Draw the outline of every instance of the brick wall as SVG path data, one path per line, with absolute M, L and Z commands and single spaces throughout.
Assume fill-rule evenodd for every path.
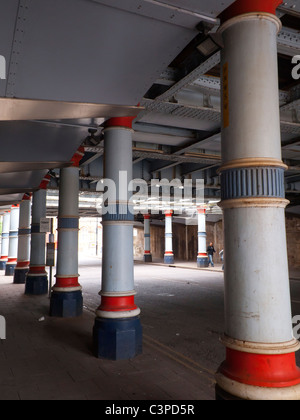
M 173 247 L 176 260 L 183 260 L 196 261 L 197 257 L 197 226 L 186 226 L 181 224 L 173 223 Z M 300 218 L 295 216 L 286 216 L 287 245 L 289 266 L 295 268 L 300 267 Z M 207 244 L 213 241 L 216 251 L 214 261 L 220 264 L 219 252 L 223 247 L 223 221 L 215 223 L 207 222 Z M 151 225 L 151 249 L 153 257 L 157 259 L 163 259 L 165 242 L 164 235 L 164 225 L 159 226 Z M 136 227 L 136 235 L 134 239 L 135 258 L 143 258 L 143 253 L 144 240 L 143 233 L 143 227 Z

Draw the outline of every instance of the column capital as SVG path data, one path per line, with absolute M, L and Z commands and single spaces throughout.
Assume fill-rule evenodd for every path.
M 73 156 L 71 160 L 72 163 L 72 167 L 79 167 L 80 162 L 82 159 L 84 155 L 84 147 L 80 147 Z
M 22 199 L 22 201 L 30 201 L 31 199 L 32 194 L 31 193 L 28 193 L 24 194 L 24 195 Z
M 197 208 L 198 214 L 206 214 L 207 209 L 206 206 L 198 206 Z
M 256 12 L 265 13 L 276 14 L 276 8 L 284 2 L 281 0 L 237 0 L 223 12 L 220 16 L 221 23 L 223 23 L 230 19 L 243 14 Z
M 165 212 L 165 216 L 168 217 L 172 217 L 173 215 L 173 210 L 166 210 Z
M 133 116 L 135 117 L 117 117 L 108 119 L 104 124 L 104 127 L 107 128 L 119 127 L 120 128 L 132 129 L 133 120 L 137 117 Z

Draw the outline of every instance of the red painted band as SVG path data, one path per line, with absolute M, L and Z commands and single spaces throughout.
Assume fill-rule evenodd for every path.
M 71 160 L 73 168 L 74 167 L 79 167 L 80 162 L 82 159 L 84 155 L 84 147 L 80 147 L 76 153 L 74 155 Z
M 137 309 L 137 307 L 134 302 L 134 296 L 111 297 L 110 297 L 104 296 L 102 296 L 101 300 L 101 304 L 98 310 L 110 312 L 127 311 L 131 311 Z
M 145 249 L 144 254 L 151 254 L 151 251 L 146 250 Z
M 131 130 L 133 121 L 136 117 L 136 116 L 132 117 L 120 117 L 112 118 L 106 121 L 105 124 L 105 128 L 114 127 L 119 127 L 130 128 Z
M 198 209 L 198 214 L 204 214 L 205 216 L 206 210 L 204 209 Z
M 165 212 L 165 216 L 168 217 L 172 217 L 173 216 L 173 212 Z
M 12 205 L 12 209 L 19 208 L 19 205 Z
M 17 258 L 8 258 L 8 261 L 7 262 L 11 264 L 13 263 L 17 263 Z
M 3 260 L 7 261 L 8 257 L 9 256 L 1 256 L 1 260 Z
M 30 261 L 24 261 L 20 262 L 17 262 L 17 268 L 28 268 L 30 263 Z
M 198 253 L 198 256 L 201 257 L 208 257 L 208 254 L 206 253 Z
M 78 281 L 78 277 L 66 278 L 61 277 L 57 277 L 55 287 L 60 287 L 64 288 L 73 287 L 78 287 L 80 286 Z
M 149 215 L 144 215 L 144 219 L 147 220 L 151 219 L 150 218 L 150 215 L 148 214 Z
M 46 190 L 50 181 L 51 178 L 50 175 L 46 175 L 43 179 L 39 187 L 39 189 L 44 189 Z
M 230 19 L 243 14 L 248 13 L 256 12 L 276 14 L 276 8 L 284 2 L 281 0 L 238 0 L 230 6 L 220 15 L 221 23 L 223 23 Z
M 175 254 L 171 251 L 167 251 L 166 250 L 165 255 L 173 255 Z
M 228 378 L 241 383 L 254 386 L 274 388 L 281 388 L 293 386 L 300 384 L 300 370 L 296 365 L 295 353 L 272 355 L 256 354 L 246 353 L 227 348 L 226 351 L 226 360 L 220 367 L 219 372 Z
M 42 274 L 40 273 L 44 274 L 45 272 L 45 266 L 36 266 L 34 267 L 30 266 L 30 274 Z
M 23 199 L 21 200 L 26 201 L 30 201 L 31 198 L 31 194 L 26 194 L 28 193 L 24 194 Z

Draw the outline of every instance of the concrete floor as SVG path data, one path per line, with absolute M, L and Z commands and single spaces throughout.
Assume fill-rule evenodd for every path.
M 142 310 L 141 319 L 144 331 L 144 353 L 132 360 L 114 362 L 96 359 L 91 351 L 94 312 L 100 301 L 98 294 L 100 289 L 101 263 L 100 258 L 82 257 L 80 261 L 80 282 L 83 287 L 84 313 L 82 317 L 74 319 L 58 319 L 48 317 L 49 297 L 30 297 L 24 295 L 24 285 L 12 285 L 12 277 L 0 276 L 0 314 L 5 316 L 7 324 L 7 339 L 0 342 L 0 400 L 7 400 L 130 400 L 192 400 L 197 401 L 214 399 L 214 373 L 224 358 L 224 348 L 218 341 L 224 329 L 223 284 L 223 274 L 219 266 L 214 269 L 199 270 L 192 264 L 176 263 L 177 267 L 167 267 L 158 263 L 145 266 L 141 261 L 135 264 L 136 303 Z M 300 272 L 293 271 L 291 283 L 293 315 L 300 315 Z M 299 353 L 297 357 L 300 366 Z

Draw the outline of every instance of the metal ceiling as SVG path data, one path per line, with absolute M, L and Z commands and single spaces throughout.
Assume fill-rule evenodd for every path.
M 218 199 L 220 193 L 217 170 L 220 165 L 221 146 L 220 75 L 220 41 L 215 34 L 219 25 L 218 15 L 232 4 L 232 0 L 0 0 L 0 54 L 6 61 L 6 75 L 0 81 L 0 206 L 19 201 L 23 192 L 36 189 L 47 170 L 54 170 L 50 188 L 57 189 L 59 181 L 59 168 L 66 166 L 80 145 L 84 143 L 86 152 L 81 165 L 81 190 L 87 194 L 95 192 L 97 182 L 103 175 L 103 153 L 102 134 L 103 122 L 108 118 L 116 116 L 137 116 L 134 123 L 134 175 L 149 180 L 153 177 L 204 179 L 207 199 Z M 277 12 L 284 25 L 278 37 L 279 88 L 283 158 L 289 167 L 286 176 L 287 197 L 292 202 L 289 210 L 296 212 L 300 204 L 300 81 L 292 78 L 292 57 L 300 53 L 300 0 L 285 1 Z

